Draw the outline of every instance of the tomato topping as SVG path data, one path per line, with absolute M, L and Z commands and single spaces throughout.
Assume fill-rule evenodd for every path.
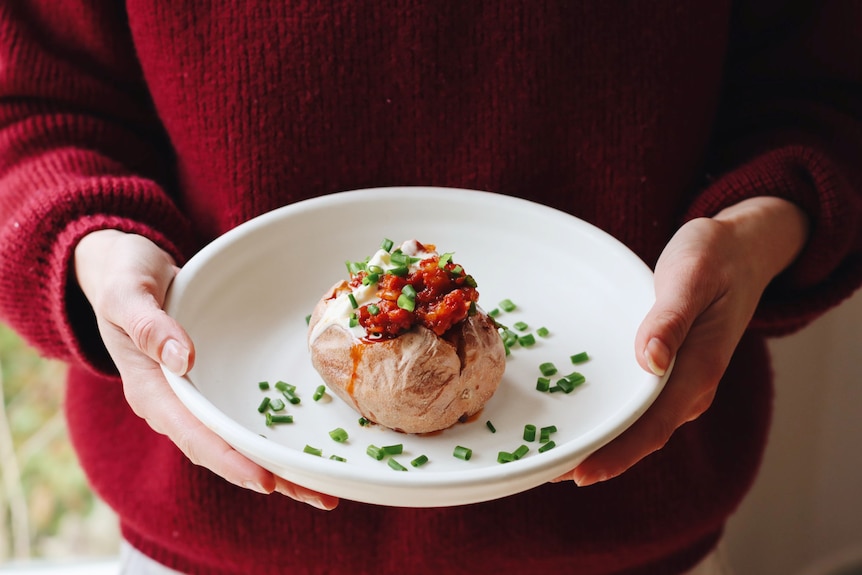
M 473 301 L 467 289 L 457 289 L 446 294 L 442 298 L 419 307 L 416 314 L 419 318 L 420 322 L 437 335 L 441 336 L 456 324 L 467 317 Z
M 377 296 L 384 300 L 396 302 L 403 288 L 408 282 L 407 278 L 400 277 L 390 274 L 386 274 L 380 281 Z
M 479 296 L 472 278 L 466 275 L 462 267 L 447 260 L 441 268 L 439 256 L 422 260 L 417 269 L 404 278 L 388 273 L 379 278 L 377 296 L 381 301 L 360 307 L 357 311 L 358 323 L 363 326 L 371 339 L 393 338 L 407 331 L 415 324 L 423 325 L 440 337 L 468 316 Z M 397 303 L 408 283 L 415 291 L 415 304 L 411 312 L 403 308 Z M 366 272 L 361 272 L 353 277 L 350 282 L 353 287 L 360 285 Z
M 371 313 L 370 305 L 361 306 L 357 311 L 357 317 L 360 324 L 364 327 L 370 338 L 393 338 L 410 329 L 415 322 L 414 314 L 398 307 L 395 302 L 384 300 L 376 304 L 376 313 Z

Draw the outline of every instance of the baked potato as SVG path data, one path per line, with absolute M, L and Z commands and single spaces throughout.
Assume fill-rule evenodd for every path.
M 437 254 L 434 247 L 411 240 L 394 249 L 388 240 L 375 255 L 364 262 L 348 262 L 350 280 L 338 282 L 323 295 L 315 307 L 309 320 L 308 341 L 312 363 L 331 391 L 370 421 L 404 433 L 427 433 L 441 430 L 468 419 L 482 409 L 498 388 L 505 369 L 506 353 L 497 325 L 477 304 L 478 294 L 475 281 L 447 254 Z

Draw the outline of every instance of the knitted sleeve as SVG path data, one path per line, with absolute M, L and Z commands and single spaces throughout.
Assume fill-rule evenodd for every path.
M 793 201 L 809 215 L 810 238 L 797 261 L 769 285 L 751 326 L 773 336 L 800 329 L 825 310 L 849 296 L 862 282 L 862 82 L 862 69 L 858 55 L 862 53 L 862 39 L 857 30 L 862 18 L 862 4 L 851 0 L 830 2 L 755 2 L 736 10 L 723 103 L 715 136 L 711 170 L 716 176 L 691 204 L 686 218 L 712 215 L 723 208 L 748 197 L 760 195 L 778 196 Z
M 171 188 L 171 157 L 141 81 L 120 2 L 63 2 L 41 1 L 0 3 L 0 320 L 9 324 L 44 355 L 83 363 L 105 371 L 114 370 L 97 334 L 90 307 L 71 278 L 72 253 L 77 241 L 92 230 L 111 227 L 148 236 L 180 260 L 192 244 L 190 227 L 166 190 Z M 172 230 L 170 238 L 158 230 Z

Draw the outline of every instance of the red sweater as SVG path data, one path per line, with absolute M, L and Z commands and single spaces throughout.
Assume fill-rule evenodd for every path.
M 862 284 L 862 173 L 862 72 L 859 65 L 860 2 L 657 2 L 434 1 L 212 1 L 13 1 L 0 3 L 0 316 L 47 355 L 70 362 L 67 410 L 72 439 L 95 489 L 120 515 L 124 534 L 135 546 L 164 564 L 194 573 L 372 573 L 679 573 L 708 552 L 753 480 L 767 435 L 772 388 L 763 337 L 799 328 Z M 778 195 L 796 202 L 810 214 L 813 235 L 800 259 L 769 289 L 708 413 L 677 431 L 667 446 L 619 478 L 584 489 L 559 483 L 493 502 L 443 509 L 397 509 L 344 502 L 332 513 L 318 511 L 284 497 L 242 491 L 192 463 L 124 406 L 121 386 L 101 344 L 88 306 L 70 278 L 70 255 L 77 240 L 93 229 L 112 227 L 144 234 L 184 261 L 210 239 L 258 214 L 297 200 L 343 190 L 390 185 L 434 185 L 483 189 L 544 202 L 590 221 L 622 240 L 651 265 L 680 222 L 755 195 Z

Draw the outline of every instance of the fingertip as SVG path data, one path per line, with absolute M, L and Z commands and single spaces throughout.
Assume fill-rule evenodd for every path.
M 578 487 L 585 487 L 605 481 L 610 478 L 609 474 L 601 470 L 585 471 L 580 471 L 576 469 L 572 474 L 571 478 Z
M 559 483 L 567 481 L 573 481 L 573 475 L 572 470 L 561 475 L 550 480 L 550 483 Z
M 166 341 L 162 348 L 160 356 L 160 362 L 169 370 L 176 375 L 181 376 L 185 374 L 189 370 L 191 358 L 191 351 L 184 345 L 175 339 L 171 338 Z
M 276 486 L 275 491 L 281 494 L 303 503 L 324 511 L 330 511 L 336 508 L 339 502 L 339 498 L 321 493 L 319 493 L 285 481 L 279 481 Z
M 266 495 L 270 494 L 274 490 L 268 490 L 259 483 L 253 480 L 249 480 L 242 482 L 241 487 L 254 491 L 258 493 Z
M 671 353 L 667 345 L 657 337 L 652 337 L 647 343 L 644 349 L 643 354 L 644 358 L 649 369 L 652 373 L 660 377 L 665 375 L 670 365 L 671 357 Z

